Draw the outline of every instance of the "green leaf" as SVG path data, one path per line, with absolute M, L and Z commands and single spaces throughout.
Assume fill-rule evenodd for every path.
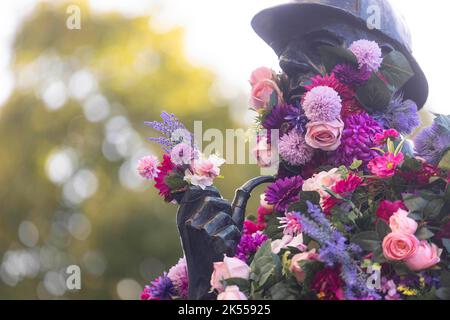
M 390 232 L 391 234 L 391 229 L 387 223 L 383 220 L 378 220 L 377 222 L 376 229 L 379 239 L 384 239 Z
M 351 238 L 351 242 L 352 242 L 360 246 L 363 250 L 372 252 L 376 250 L 380 247 L 381 243 L 378 233 L 374 231 L 367 231 L 365 232 L 359 233 L 355 235 Z
M 290 206 L 288 210 L 291 211 L 300 212 L 304 213 L 307 212 L 307 203 L 308 201 L 316 205 L 319 205 L 320 201 L 320 196 L 318 192 L 312 191 L 304 191 L 300 192 L 300 201 L 295 203 Z
M 181 189 L 186 186 L 187 186 L 187 182 L 183 180 L 183 178 L 177 174 L 172 173 L 167 176 L 164 181 L 166 181 L 165 182 L 171 190 L 177 190 Z
M 444 154 L 439 163 L 438 167 L 443 170 L 450 170 L 450 150 L 447 150 Z
M 348 63 L 358 68 L 358 64 L 356 56 L 349 50 L 343 48 L 328 46 L 322 46 L 318 48 L 318 50 L 320 55 L 323 63 L 328 73 L 332 71 L 336 65 L 343 63 Z
M 352 170 L 356 170 L 363 164 L 362 160 L 356 160 L 351 164 L 350 169 Z
M 224 285 L 226 286 L 230 286 L 234 285 L 238 286 L 241 291 L 248 291 L 250 288 L 250 281 L 246 279 L 240 278 L 228 278 L 230 279 L 223 280 Z
M 417 232 L 417 234 L 416 235 L 419 240 L 426 240 L 431 239 L 434 235 L 434 233 L 429 230 L 429 229 L 425 227 L 421 227 Z
M 383 80 L 382 80 L 374 73 L 366 84 L 362 86 L 357 89 L 357 99 L 367 111 L 371 112 L 384 110 L 389 104 L 393 95 L 393 93 L 385 83 Z
M 397 51 L 393 51 L 384 57 L 382 65 L 380 71 L 389 84 L 390 88 L 393 93 L 397 92 L 400 89 L 415 75 L 407 59 L 401 52 Z
M 269 102 L 268 109 L 271 109 L 277 105 L 278 105 L 278 101 L 279 99 L 278 95 L 276 91 L 274 91 L 271 96 Z

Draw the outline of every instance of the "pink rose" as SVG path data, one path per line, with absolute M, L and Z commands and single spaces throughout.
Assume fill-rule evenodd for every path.
M 253 150 L 253 153 L 257 161 L 257 162 L 260 167 L 265 168 L 270 167 L 272 164 L 272 153 L 271 146 L 267 143 L 266 139 L 262 139 Z
M 392 231 L 393 232 L 414 235 L 418 227 L 418 226 L 417 222 L 412 219 L 408 217 L 409 213 L 402 209 L 400 209 L 390 217 L 389 222 L 390 227 Z
M 253 71 L 250 78 L 250 83 L 252 86 L 252 87 L 256 85 L 258 83 L 265 80 L 269 80 L 273 78 L 273 72 L 270 68 L 264 67 L 260 67 Z
M 252 74 L 250 79 L 250 83 L 252 87 L 251 94 L 251 106 L 258 110 L 263 109 L 267 107 L 269 103 L 273 93 L 276 92 L 278 96 L 278 103 L 282 103 L 282 93 L 274 79 L 273 71 L 267 68 L 263 67 L 255 70 Z
M 383 252 L 384 256 L 389 260 L 394 261 L 402 261 L 407 259 L 414 255 L 419 245 L 419 240 L 413 235 L 401 233 L 394 233 L 394 232 L 387 235 L 384 239 L 382 244 Z
M 224 292 L 220 293 L 217 298 L 217 300 L 248 300 L 244 293 L 243 293 L 240 291 L 238 286 L 233 285 L 231 286 L 227 286 L 227 287 Z
M 311 122 L 306 125 L 307 131 L 305 138 L 306 143 L 313 148 L 322 150 L 327 151 L 334 151 L 340 146 L 341 142 L 341 138 L 344 126 L 344 122 L 339 118 L 335 120 L 330 122 L 319 121 L 315 122 Z
M 434 244 L 430 244 L 426 241 L 421 241 L 419 246 L 415 254 L 408 258 L 405 262 L 409 269 L 413 271 L 419 271 L 427 269 L 432 267 L 440 262 L 440 255 L 442 251 Z
M 302 283 L 305 279 L 305 273 L 302 269 L 299 264 L 302 261 L 313 260 L 317 260 L 318 256 L 315 249 L 311 250 L 311 251 L 298 254 L 293 257 L 291 261 L 290 270 L 295 276 L 297 280 L 297 282 Z
M 258 110 L 266 108 L 268 106 L 273 93 L 276 92 L 278 97 L 278 104 L 282 102 L 282 95 L 281 91 L 276 83 L 272 80 L 264 80 L 254 85 L 251 91 L 251 106 Z
M 328 194 L 324 189 L 329 189 L 337 183 L 341 179 L 341 175 L 338 172 L 338 168 L 335 168 L 327 172 L 324 171 L 317 174 L 313 175 L 313 177 L 305 181 L 302 187 L 303 191 L 315 191 L 319 193 L 322 197 L 326 197 Z
M 236 278 L 249 279 L 250 273 L 250 269 L 248 265 L 244 262 L 237 258 L 230 258 L 225 256 L 223 262 L 214 262 L 214 270 L 211 279 L 210 283 L 212 287 L 220 292 L 222 292 L 224 289 L 222 281 L 231 278 Z
M 394 176 L 395 173 L 398 166 L 402 163 L 404 159 L 404 155 L 400 152 L 397 156 L 392 153 L 387 153 L 382 156 L 375 158 L 370 161 L 368 165 L 368 169 L 375 175 L 381 178 L 388 178 Z
M 288 234 L 284 235 L 282 239 L 279 239 L 272 241 L 271 246 L 272 251 L 274 254 L 278 254 L 282 249 L 290 247 L 296 248 L 302 251 L 306 249 L 306 247 L 303 242 L 303 236 L 304 235 L 300 234 L 296 236 Z

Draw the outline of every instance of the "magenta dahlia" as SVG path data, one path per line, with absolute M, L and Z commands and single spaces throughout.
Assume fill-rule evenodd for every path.
M 383 130 L 379 123 L 366 113 L 362 113 L 349 116 L 349 117 L 344 120 L 345 125 L 341 140 L 341 145 L 337 150 L 333 159 L 336 165 L 351 165 L 356 160 L 361 160 L 365 165 L 379 154 L 371 148 L 377 147 L 376 138 L 376 134 L 382 134 Z

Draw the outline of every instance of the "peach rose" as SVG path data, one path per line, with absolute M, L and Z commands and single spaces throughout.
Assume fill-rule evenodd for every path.
M 250 78 L 250 83 L 252 86 L 252 87 L 256 85 L 258 83 L 265 80 L 269 79 L 269 80 L 273 78 L 273 72 L 270 68 L 264 67 L 260 67 L 253 71 Z
M 248 300 L 244 293 L 243 293 L 240 291 L 238 286 L 233 285 L 231 286 L 227 286 L 227 287 L 224 292 L 220 293 L 217 298 L 217 300 Z
M 408 217 L 409 213 L 402 209 L 400 209 L 390 217 L 389 222 L 390 227 L 393 233 L 394 232 L 403 233 L 407 234 L 414 235 L 418 227 L 418 226 L 417 222 L 412 219 Z
M 290 266 L 290 270 L 295 276 L 297 280 L 297 282 L 302 283 L 305 279 L 305 274 L 301 267 L 300 268 L 299 262 L 303 261 L 312 260 L 317 260 L 318 256 L 315 249 L 311 250 L 312 251 L 297 254 L 292 258 Z
M 329 122 L 323 121 L 311 122 L 306 125 L 307 131 L 305 138 L 306 143 L 313 148 L 322 150 L 327 151 L 334 151 L 340 146 L 341 142 L 341 138 L 344 126 L 344 122 L 339 118 L 333 121 Z
M 430 244 L 426 241 L 421 241 L 419 246 L 416 251 L 414 255 L 407 259 L 405 262 L 409 269 L 413 271 L 419 271 L 427 269 L 432 267 L 440 262 L 440 255 L 442 250 L 438 248 L 435 244 Z
M 231 278 L 237 278 L 248 279 L 250 275 L 250 267 L 244 262 L 237 258 L 230 258 L 225 256 L 223 262 L 218 262 L 214 263 L 214 270 L 211 279 L 210 283 L 212 287 L 220 292 L 222 292 L 224 289 L 222 281 Z
M 327 172 L 324 171 L 317 174 L 313 175 L 313 177 L 305 181 L 302 187 L 303 191 L 315 191 L 319 193 L 323 198 L 329 194 L 323 189 L 327 188 L 330 189 L 333 185 L 341 179 L 341 175 L 338 172 L 339 168 L 335 168 Z
M 278 103 L 282 103 L 282 95 L 281 91 L 276 83 L 272 80 L 264 80 L 259 82 L 252 88 L 251 93 L 251 106 L 258 110 L 266 108 L 268 106 L 273 93 L 276 92 L 278 96 Z
M 387 235 L 384 239 L 382 244 L 383 252 L 384 256 L 389 260 L 394 261 L 401 261 L 405 260 L 409 258 L 415 254 L 418 248 L 419 244 L 419 240 L 413 235 L 409 234 L 399 233 L 394 232 Z

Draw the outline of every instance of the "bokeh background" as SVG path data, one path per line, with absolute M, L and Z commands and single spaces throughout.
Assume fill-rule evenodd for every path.
M 145 284 L 175 263 L 182 254 L 175 225 L 176 207 L 164 203 L 148 183 L 142 181 L 135 172 L 136 161 L 143 155 L 160 152 L 158 147 L 145 140 L 154 133 L 142 124 L 145 120 L 156 120 L 163 109 L 177 114 L 190 129 L 194 120 L 202 120 L 204 129 L 248 128 L 254 115 L 248 111 L 248 77 L 252 69 L 262 65 L 278 69 L 275 55 L 253 32 L 250 26 L 251 17 L 260 9 L 283 2 L 275 0 L 127 0 L 55 1 L 17 0 L 0 4 L 0 299 L 136 299 Z M 431 95 L 423 116 L 424 124 L 430 121 L 429 111 L 449 113 L 447 94 L 449 68 L 448 59 L 449 45 L 442 36 L 449 31 L 448 20 L 450 5 L 445 1 L 421 1 L 393 0 L 411 26 L 415 44 L 415 54 L 430 79 Z M 255 165 L 225 165 L 223 172 L 226 178 L 217 184 L 225 198 L 232 198 L 235 188 L 259 172 Z M 64 278 L 66 265 L 78 264 L 82 271 L 82 290 L 67 291 Z M 81 30 L 69 30 L 66 26 L 68 5 L 77 5 L 81 11 Z

